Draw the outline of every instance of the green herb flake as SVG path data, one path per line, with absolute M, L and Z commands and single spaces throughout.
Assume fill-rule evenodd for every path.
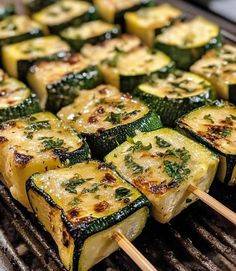
M 236 116 L 235 116 L 231 114 L 230 116 L 232 120 L 236 120 Z
M 79 176 L 76 176 L 62 183 L 61 185 L 66 191 L 70 193 L 77 194 L 76 188 L 81 185 L 85 183 L 85 180 Z
M 60 148 L 63 146 L 64 142 L 64 140 L 57 138 L 53 139 L 52 137 L 43 137 L 38 139 L 41 140 L 44 147 L 45 148 L 41 151 L 45 151 L 53 149 Z
M 160 148 L 166 148 L 171 146 L 172 145 L 163 139 L 157 136 L 155 137 L 156 143 Z
M 115 192 L 115 197 L 117 200 L 121 200 L 130 196 L 131 196 L 132 192 L 131 194 L 131 190 L 124 187 L 120 187 L 116 189 Z
M 204 115 L 203 119 L 210 121 L 213 125 L 214 123 L 214 121 L 211 115 L 212 114 L 206 114 L 208 115 Z
M 158 153 L 159 156 L 162 157 L 174 156 L 182 161 L 182 164 L 186 164 L 189 160 L 191 157 L 191 156 L 188 150 L 184 147 L 179 149 L 173 148 L 168 149 L 163 153 Z
M 79 204 L 80 202 L 81 204 L 81 200 L 77 197 L 74 197 L 68 204 L 72 206 L 75 206 Z
M 112 112 L 106 117 L 105 121 L 111 122 L 112 124 L 117 125 L 115 124 L 119 124 L 121 123 L 122 113 L 116 113 Z
M 40 130 L 45 129 L 51 129 L 51 125 L 50 125 L 49 121 L 38 121 L 40 122 L 36 122 L 29 124 L 26 128 L 25 126 L 24 134 L 25 134 L 27 138 L 32 139 L 33 137 L 33 133 Z
M 141 141 L 138 141 L 134 143 L 134 145 L 127 149 L 129 150 L 126 151 L 130 152 L 129 151 L 135 152 L 135 151 L 150 150 L 152 148 L 152 144 L 150 142 L 150 144 L 145 146 Z
M 220 134 L 222 137 L 226 137 L 230 135 L 231 135 L 232 131 L 232 128 L 228 127 L 225 127 L 220 133 Z
M 178 162 L 174 162 L 167 160 L 166 160 L 162 163 L 164 163 L 164 170 L 172 179 L 174 181 L 180 182 L 184 180 L 190 173 L 190 169 L 185 166 L 185 165 L 177 163 Z
M 132 169 L 134 174 L 139 174 L 143 173 L 144 170 L 142 166 L 141 166 L 135 162 L 134 161 L 131 155 L 128 154 L 127 156 L 126 154 L 124 158 L 125 164 L 127 167 Z

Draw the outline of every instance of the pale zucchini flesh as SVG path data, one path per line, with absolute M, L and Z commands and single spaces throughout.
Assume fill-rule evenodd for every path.
M 0 160 L 0 169 L 4 182 L 9 189 L 13 197 L 19 201 L 23 205 L 30 210 L 31 210 L 25 190 L 25 182 L 33 173 L 46 171 L 54 168 L 61 167 L 77 159 L 79 162 L 79 157 L 78 150 L 82 150 L 84 147 L 84 142 L 79 136 L 59 120 L 51 113 L 44 112 L 31 115 L 30 117 L 21 118 L 2 123 L 0 127 L 0 134 L 1 142 L 0 146 L 2 154 Z M 87 149 L 87 157 L 89 157 L 89 153 Z
M 27 190 L 31 205 L 39 220 L 48 232 L 50 233 L 57 245 L 62 262 L 68 270 L 74 270 L 85 271 L 118 249 L 117 242 L 111 239 L 115 231 L 120 231 L 131 241 L 135 239 L 141 232 L 146 222 L 148 214 L 147 201 L 135 188 L 126 182 L 117 174 L 105 165 L 95 161 L 81 163 L 68 168 L 63 169 L 51 170 L 44 174 L 36 174 L 31 177 L 27 183 Z
M 138 37 L 126 34 L 121 35 L 123 36 L 109 40 L 103 42 L 95 45 L 87 44 L 83 47 L 81 51 L 82 55 L 86 57 L 93 64 L 98 64 L 105 60 L 105 59 L 112 58 L 116 55 L 118 49 L 118 51 L 128 52 L 141 45 L 141 41 Z
M 175 22 L 179 21 L 182 17 L 182 13 L 180 10 L 169 4 L 164 4 L 153 7 L 149 7 L 140 9 L 138 11 L 125 13 L 125 17 L 126 27 L 128 33 L 136 35 L 148 45 L 153 46 L 154 39 L 157 34 L 159 34 Z
M 230 104 L 221 102 L 216 102 L 215 104 L 207 106 L 202 107 L 193 111 L 179 119 L 178 124 L 179 127 L 199 140 L 204 143 L 211 148 L 220 155 L 220 163 L 218 173 L 218 177 L 222 182 L 226 182 L 230 185 L 236 185 L 235 165 L 236 145 L 235 137 L 236 139 L 236 107 Z
M 201 145 L 173 130 L 168 128 L 162 128 L 158 130 L 146 133 L 142 133 L 129 140 L 118 147 L 105 157 L 106 161 L 113 164 L 118 172 L 127 180 L 138 188 L 142 193 L 146 195 L 152 205 L 152 214 L 157 221 L 164 223 L 168 222 L 190 204 L 198 199 L 187 190 L 189 185 L 192 184 L 204 191 L 208 191 L 216 172 L 218 164 L 218 158 L 211 152 Z
M 19 76 L 19 66 L 25 70 L 24 64 L 28 66 L 33 64 L 33 62 L 39 59 L 50 57 L 57 54 L 62 53 L 60 52 L 70 51 L 70 47 L 63 41 L 59 38 L 55 36 L 49 36 L 45 37 L 42 37 L 9 45 L 4 46 L 2 50 L 2 60 L 3 66 L 10 76 L 17 77 Z
M 191 66 L 191 71 L 192 71 L 204 77 L 211 82 L 214 86 L 217 92 L 217 97 L 228 100 L 235 103 L 236 101 L 236 93 L 235 95 L 236 89 L 236 47 L 231 45 L 226 44 L 221 48 L 212 50 L 206 53 L 201 59 Z

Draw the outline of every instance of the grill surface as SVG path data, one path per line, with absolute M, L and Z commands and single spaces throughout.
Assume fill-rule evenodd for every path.
M 134 243 L 139 250 L 161 271 L 229 271 L 236 271 L 236 228 L 226 220 L 202 203 L 197 202 L 182 213 L 170 223 L 166 225 L 161 225 L 150 218 L 142 234 Z M 56 271 L 65 270 L 58 257 L 57 252 L 50 237 L 35 220 L 32 215 L 26 212 L 23 207 L 13 200 L 5 187 L 0 184 L 0 270 L 5 271 L 18 270 L 22 271 L 35 270 L 35 271 L 50 270 Z M 187 16 L 192 16 L 197 14 L 201 14 L 215 21 L 223 28 L 222 32 L 227 42 L 236 42 L 236 29 L 229 23 L 221 18 L 217 17 L 191 5 L 183 1 L 168 0 L 172 3 L 184 10 Z M 93 271 L 110 270 L 119 271 L 138 270 L 134 263 L 122 251 L 118 251 L 92 269 Z M 216 181 L 212 187 L 210 193 L 212 195 L 234 211 L 236 211 L 236 187 L 232 188 L 226 187 Z

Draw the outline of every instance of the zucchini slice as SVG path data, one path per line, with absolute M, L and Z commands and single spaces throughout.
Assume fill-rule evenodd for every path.
M 2 155 L 0 157 L 0 171 L 3 177 L 3 181 L 9 189 L 13 197 L 17 200 L 29 210 L 31 210 L 26 193 L 25 186 L 26 180 L 33 174 L 37 172 L 42 172 L 60 167 L 71 165 L 80 162 L 89 158 L 90 154 L 87 144 L 81 139 L 77 133 L 60 121 L 57 117 L 52 114 L 47 112 L 33 114 L 28 117 L 17 119 L 2 123 L 0 126 L 0 150 Z
M 0 47 L 7 44 L 15 43 L 37 37 L 43 36 L 43 33 L 42 26 L 36 22 L 32 21 L 28 16 L 24 15 L 16 15 L 8 17 L 7 18 L 1 21 L 0 22 Z
M 175 7 L 169 4 L 163 4 L 154 7 L 150 7 L 139 9 L 138 11 L 125 13 L 125 20 L 127 32 L 136 35 L 148 45 L 152 47 L 153 45 L 155 36 L 161 33 L 173 24 L 184 19 L 181 11 Z
M 95 161 L 90 161 L 75 165 L 71 167 L 62 169 L 52 170 L 45 173 L 33 175 L 27 182 L 27 190 L 29 199 L 33 209 L 37 217 L 44 227 L 51 235 L 57 245 L 60 257 L 67 270 L 72 270 L 87 271 L 94 265 L 118 249 L 117 243 L 111 238 L 116 231 L 121 231 L 128 239 L 132 241 L 142 232 L 147 220 L 149 203 L 145 196 L 141 195 L 136 189 L 125 181 L 116 173 L 103 163 Z
M 82 48 L 81 53 L 88 59 L 89 59 L 92 64 L 98 64 L 108 58 L 112 58 L 116 55 L 117 51 L 128 52 L 133 50 L 140 45 L 141 45 L 141 40 L 135 36 L 130 35 L 126 34 L 121 35 L 123 36 L 109 40 L 105 41 L 95 45 L 87 44 Z
M 94 156 L 97 157 L 102 158 L 113 149 L 126 140 L 127 136 L 134 136 L 139 131 L 149 131 L 157 129 L 162 126 L 159 116 L 154 113 L 145 105 L 141 102 L 133 99 L 130 95 L 118 93 L 112 86 L 101 86 L 93 90 L 80 92 L 80 96 L 70 105 L 61 109 L 58 114 L 59 118 L 71 126 L 79 133 L 85 136 Z
M 80 50 L 83 46 L 85 43 L 94 44 L 117 37 L 121 34 L 120 26 L 101 21 L 102 20 L 97 20 L 93 21 L 87 22 L 79 26 L 73 26 L 65 29 L 61 32 L 60 33 L 61 38 L 62 38 L 68 42 L 72 48 L 76 51 L 80 51 Z
M 154 75 L 164 76 L 169 73 L 173 69 L 174 65 L 173 61 L 165 54 L 160 51 L 153 51 L 148 48 L 149 47 L 141 46 L 127 53 L 119 50 L 118 49 L 112 58 L 106 58 L 99 66 L 104 78 L 104 81 L 107 83 L 115 86 L 123 91 L 131 92 L 141 83 L 145 81 L 149 78 Z
M 183 130 L 187 134 L 192 136 L 201 142 L 205 144 L 218 154 L 220 155 L 220 163 L 218 171 L 218 177 L 221 181 L 229 184 L 230 185 L 236 185 L 236 107 L 233 105 L 226 102 L 221 102 L 217 101 L 211 105 L 204 106 L 195 110 L 184 116 L 178 120 L 178 127 Z
M 124 14 L 129 11 L 134 11 L 139 9 L 140 8 L 149 6 L 154 5 L 154 1 L 152 0 L 109 0 L 111 1 L 103 0 L 94 0 L 93 2 L 104 20 L 110 22 L 110 23 L 114 23 L 122 25 L 124 29 Z
M 205 104 L 210 100 L 215 100 L 215 94 L 214 90 L 212 86 L 208 81 L 201 77 L 193 73 L 176 70 L 175 72 L 170 74 L 165 78 L 161 79 L 156 77 L 152 78 L 148 81 L 138 86 L 135 91 L 135 95 L 145 102 L 151 108 L 160 116 L 162 120 L 164 125 L 171 126 L 175 126 L 175 120 L 181 116 L 192 110 Z
M 45 26 L 49 32 L 54 33 L 58 33 L 63 29 L 69 26 L 74 25 L 79 25 L 91 19 L 96 18 L 96 11 L 94 7 L 90 3 L 83 1 L 65 0 L 67 1 L 59 1 L 47 7 L 36 13 L 32 16 L 34 20 Z
M 190 21 L 184 22 L 174 25 L 169 28 L 163 33 L 157 36 L 155 40 L 154 47 L 167 53 L 176 63 L 177 67 L 183 69 L 187 69 L 197 60 L 208 50 L 212 48 L 216 48 L 222 45 L 221 39 L 221 35 L 219 26 L 208 20 L 202 17 L 198 16 Z
M 118 147 L 105 157 L 106 161 L 113 164 L 118 172 L 126 178 L 131 183 L 139 189 L 150 201 L 152 205 L 152 214 L 155 219 L 163 224 L 168 222 L 190 204 L 197 200 L 196 196 L 186 190 L 191 183 L 204 191 L 208 191 L 216 172 L 219 160 L 217 156 L 201 145 L 173 130 L 168 128 L 163 128 L 158 130 L 147 133 L 142 133 L 129 140 Z
M 41 107 L 54 112 L 57 112 L 60 108 L 73 102 L 74 98 L 78 96 L 80 89 L 89 89 L 93 88 L 102 83 L 102 77 L 99 71 L 96 66 L 91 66 L 88 61 L 82 56 L 78 53 L 73 54 L 69 54 L 62 59 L 41 61 L 30 68 L 27 77 L 27 81 L 30 86 L 37 94 L 40 100 Z
M 59 0 L 23 0 L 23 3 L 30 13 L 31 12 L 36 12 L 54 3 L 58 1 Z
M 221 48 L 213 49 L 208 52 L 198 61 L 192 66 L 191 65 L 191 70 L 196 73 L 204 77 L 210 81 L 216 89 L 217 95 L 220 98 L 226 99 L 232 102 L 236 103 L 236 47 L 231 45 L 225 45 Z
M 8 73 L 12 76 L 17 78 L 24 79 L 26 75 L 28 70 L 37 60 L 50 59 L 55 59 L 60 58 L 65 56 L 65 52 L 71 51 L 69 45 L 56 36 L 48 36 L 46 37 L 42 37 L 20 42 L 15 44 L 7 45 L 2 48 L 2 58 L 3 66 Z
M 0 21 L 11 15 L 15 14 L 15 6 L 11 4 L 6 4 L 0 3 Z
M 0 70 L 0 122 L 6 121 L 12 119 L 29 115 L 40 111 L 39 104 L 35 94 L 31 92 L 29 88 L 21 82 L 13 78 L 10 78 L 4 73 Z

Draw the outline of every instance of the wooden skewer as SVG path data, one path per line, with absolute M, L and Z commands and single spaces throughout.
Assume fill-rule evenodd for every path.
M 188 190 L 190 192 L 197 196 L 197 197 L 213 209 L 219 213 L 234 224 L 236 225 L 236 213 L 231 210 L 218 201 L 214 198 L 205 192 L 193 185 L 189 185 Z
M 115 232 L 112 237 L 117 242 L 119 247 L 138 265 L 141 270 L 146 271 L 157 271 L 157 269 L 142 255 L 128 239 L 120 232 Z

